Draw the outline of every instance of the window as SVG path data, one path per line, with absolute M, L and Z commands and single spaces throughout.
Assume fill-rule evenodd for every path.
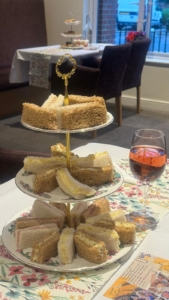
M 97 0 L 84 0 L 84 21 L 88 13 L 90 15 L 93 33 L 92 42 L 108 43 L 121 44 L 125 42 L 125 37 L 128 31 L 135 30 L 145 30 L 147 34 L 152 40 L 150 48 L 150 52 L 158 53 L 158 58 L 160 53 L 164 58 L 169 52 L 169 0 L 167 5 L 167 1 L 163 2 L 159 0 L 138 0 L 134 1 L 130 0 L 103 0 L 105 1 Z

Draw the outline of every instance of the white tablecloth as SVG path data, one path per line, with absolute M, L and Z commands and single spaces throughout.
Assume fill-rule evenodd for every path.
M 103 294 L 107 289 L 123 272 L 135 257 L 141 252 L 146 252 L 151 254 L 155 256 L 159 256 L 164 258 L 169 259 L 169 218 L 168 209 L 166 209 L 165 216 L 158 225 L 154 231 L 150 231 L 142 243 L 137 248 L 134 252 L 129 253 L 122 264 L 120 268 L 118 266 L 107 275 L 110 280 L 96 296 L 96 293 L 94 299 L 101 299 L 99 300 L 108 299 L 103 296 Z M 19 211 L 33 204 L 34 198 L 27 195 L 22 192 L 16 187 L 14 178 L 8 182 L 4 184 L 0 185 L 0 229 L 1 233 L 5 223 L 15 214 Z M 73 151 L 81 156 L 85 156 L 91 153 L 100 151 L 99 152 L 107 150 L 115 162 L 122 158 L 127 159 L 129 154 L 129 150 L 128 149 L 110 145 L 100 144 L 95 143 L 91 143 L 84 146 L 78 148 Z M 1 288 L 3 288 L 4 296 L 7 289 L 8 282 L 5 282 L 3 286 L 1 283 Z M 71 299 L 88 299 L 87 296 L 81 298 L 77 296 L 77 298 L 70 298 Z M 51 290 L 51 294 L 52 293 L 59 295 L 57 291 Z M 65 299 L 69 299 L 69 293 Z M 41 299 L 39 295 L 37 299 Z M 42 293 L 43 294 L 42 290 L 38 290 Z M 18 297 L 19 300 L 23 298 Z M 76 280 L 80 280 L 77 277 Z M 60 282 L 56 283 L 60 285 Z M 35 292 L 36 294 L 35 290 L 31 290 Z
M 30 64 L 31 54 L 36 53 L 44 54 L 46 55 L 50 55 L 50 63 L 56 63 L 60 56 L 64 55 L 66 53 L 70 53 L 76 60 L 79 65 L 82 57 L 95 56 L 101 54 L 105 46 L 104 44 L 100 44 L 99 46 L 98 44 L 98 49 L 92 50 L 79 49 L 79 50 L 62 49 L 58 48 L 61 47 L 57 45 L 45 47 L 32 48 L 24 49 L 18 49 L 15 53 L 13 59 L 11 68 L 10 77 L 9 76 L 10 83 L 19 83 L 29 81 L 29 74 Z

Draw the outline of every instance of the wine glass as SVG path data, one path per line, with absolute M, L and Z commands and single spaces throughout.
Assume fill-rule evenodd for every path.
M 129 159 L 130 169 L 135 178 L 139 180 L 142 184 L 143 200 L 142 210 L 129 213 L 129 220 L 134 222 L 138 228 L 147 229 L 153 227 L 158 223 L 159 219 L 158 215 L 151 211 L 146 211 L 146 203 L 148 191 L 149 183 L 153 182 L 161 176 L 164 171 L 167 159 L 166 142 L 165 136 L 163 132 L 159 130 L 149 129 L 139 129 L 134 132 L 130 150 Z

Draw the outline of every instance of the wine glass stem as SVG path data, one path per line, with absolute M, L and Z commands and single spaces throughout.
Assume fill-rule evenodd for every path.
M 142 211 L 144 213 L 146 213 L 146 203 L 148 192 L 148 188 L 149 188 L 148 184 L 144 183 L 142 185 L 143 198 Z

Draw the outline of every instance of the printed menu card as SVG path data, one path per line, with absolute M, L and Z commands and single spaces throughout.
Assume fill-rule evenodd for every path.
M 169 299 L 169 260 L 164 259 L 160 257 L 156 257 L 146 253 L 140 253 L 133 261 L 130 265 L 117 280 L 113 283 L 109 282 L 106 291 L 99 293 L 97 300 L 98 299 L 135 300 L 141 299 L 142 300 L 153 300 L 157 299 L 161 300 L 165 299 Z

